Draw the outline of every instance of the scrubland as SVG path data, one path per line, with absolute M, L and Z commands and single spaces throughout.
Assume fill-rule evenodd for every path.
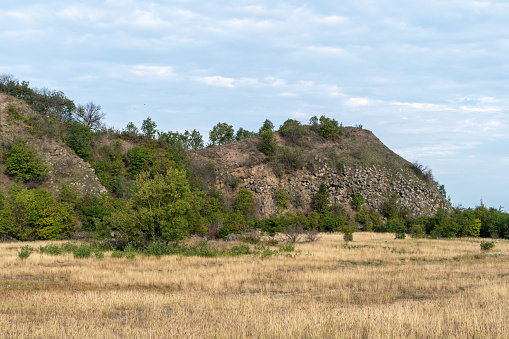
M 132 338 L 203 337 L 346 338 L 507 338 L 509 334 L 509 266 L 509 241 L 496 239 L 494 250 L 481 254 L 479 238 L 445 240 L 417 239 L 395 240 L 393 234 L 371 233 L 354 233 L 354 241 L 345 246 L 342 234 L 326 234 L 316 242 L 295 244 L 296 255 L 263 257 L 256 255 L 208 258 L 179 256 L 147 257 L 139 255 L 133 259 L 113 258 L 107 252 L 103 258 L 76 259 L 72 255 L 54 256 L 33 252 L 25 261 L 18 258 L 19 249 L 27 244 L 35 248 L 49 243 L 0 243 L 0 338 Z

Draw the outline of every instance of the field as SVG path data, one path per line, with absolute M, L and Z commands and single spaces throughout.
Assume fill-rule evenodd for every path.
M 480 253 L 480 239 L 435 240 L 427 239 L 395 240 L 393 234 L 355 233 L 353 242 L 346 247 L 341 234 L 327 234 L 316 242 L 296 244 L 296 257 L 274 256 L 265 258 L 253 255 L 209 258 L 174 256 L 158 258 L 139 256 L 133 259 L 113 258 L 107 252 L 104 258 L 75 259 L 72 255 L 52 256 L 35 252 L 25 260 L 18 259 L 19 249 L 27 244 L 35 248 L 48 243 L 0 243 L 0 338 L 184 338 L 199 337 L 332 338 L 507 338 L 509 334 L 509 255 L 509 241 L 495 240 L 495 248 L 489 253 Z

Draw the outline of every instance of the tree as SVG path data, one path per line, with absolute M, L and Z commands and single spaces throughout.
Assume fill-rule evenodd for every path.
M 203 221 L 199 212 L 203 206 L 203 196 L 198 192 L 192 191 L 188 182 L 186 171 L 170 167 L 165 175 L 157 175 L 151 179 L 146 172 L 137 176 L 133 195 L 126 205 L 113 212 L 106 220 L 111 224 L 113 228 L 118 230 L 125 236 L 127 241 L 136 244 L 144 237 L 154 242 L 159 239 L 170 241 L 179 240 L 192 233 L 204 232 Z
M 18 143 L 14 144 L 10 150 L 6 154 L 5 162 L 6 168 L 6 172 L 11 175 L 14 175 L 22 181 L 26 181 L 42 179 L 47 175 L 49 168 L 43 164 L 41 160 L 37 155 L 35 148 L 29 146 L 26 140 L 20 140 Z
M 226 123 L 219 123 L 213 127 L 213 129 L 209 133 L 209 140 L 213 146 L 220 145 L 224 145 L 235 141 L 234 136 L 234 131 L 233 126 Z
M 199 131 L 195 129 L 192 130 L 194 131 L 190 132 L 186 130 L 184 134 L 185 140 L 185 145 L 187 150 L 198 150 L 203 148 L 204 147 L 204 143 L 203 138 Z
M 313 210 L 314 210 L 320 213 L 326 211 L 329 205 L 329 193 L 327 187 L 323 182 L 320 186 L 318 191 L 314 197 L 313 202 Z
M 281 135 L 293 143 L 293 144 L 298 145 L 302 144 L 305 131 L 304 127 L 299 121 L 292 119 L 288 119 L 280 126 L 279 131 Z
M 240 141 L 246 139 L 254 137 L 256 134 L 257 133 L 246 130 L 241 127 L 237 131 L 235 138 L 236 141 Z
M 84 125 L 80 123 L 74 122 L 70 122 L 68 129 L 68 135 L 66 141 L 67 144 L 78 156 L 86 161 L 88 161 L 92 153 L 92 148 L 91 144 L 93 136 L 90 126 Z
M 274 155 L 277 146 L 272 130 L 268 129 L 264 129 L 266 130 L 262 130 L 260 134 L 261 138 L 259 146 L 259 150 L 263 153 L 268 156 L 270 156 Z
M 263 124 L 261 128 L 260 126 L 259 133 L 259 135 L 261 135 L 263 131 L 268 130 L 273 131 L 274 127 L 273 123 L 268 119 L 266 119 Z
M 85 126 L 89 126 L 92 130 L 96 131 L 100 129 L 103 125 L 101 121 L 106 115 L 104 112 L 101 112 L 101 106 L 97 105 L 92 102 L 90 102 L 84 105 L 79 105 L 76 111 L 76 120 Z
M 322 115 L 319 120 L 315 115 L 309 121 L 311 128 L 327 140 L 336 138 L 340 132 L 341 127 L 335 119 L 329 118 Z
M 144 135 L 148 138 L 153 140 L 157 131 L 157 124 L 149 117 L 142 122 L 141 130 Z
M 254 200 L 253 195 L 251 191 L 245 188 L 240 188 L 234 203 L 234 210 L 242 213 L 246 219 L 250 219 L 254 218 L 255 211 L 254 210 Z

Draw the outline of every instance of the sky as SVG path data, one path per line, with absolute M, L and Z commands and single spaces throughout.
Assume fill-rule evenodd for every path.
M 106 113 L 105 125 L 122 130 L 129 121 L 139 126 L 149 116 L 162 132 L 198 129 L 206 139 L 213 125 L 224 121 L 238 128 L 257 130 L 267 118 L 277 127 L 290 118 L 307 123 L 310 117 L 324 115 L 335 119 L 347 126 L 361 125 L 370 130 L 388 147 L 409 161 L 416 161 L 431 168 L 437 181 L 444 185 L 454 206 L 475 207 L 481 202 L 490 207 L 509 209 L 509 3 L 505 1 L 433 0 L 325 0 L 305 1 L 203 0 L 147 1 L 127 0 L 91 1 L 28 0 L 3 3 L 0 10 L 0 74 L 10 74 L 34 87 L 61 90 L 78 105 L 93 101 Z

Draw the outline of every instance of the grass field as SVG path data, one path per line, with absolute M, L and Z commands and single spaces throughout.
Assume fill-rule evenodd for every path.
M 489 253 L 481 253 L 479 239 L 434 240 L 426 239 L 394 240 L 394 234 L 355 233 L 353 242 L 346 248 L 341 234 L 324 235 L 318 242 L 296 244 L 296 257 L 274 256 L 266 258 L 253 255 L 209 258 L 170 256 L 159 258 L 138 256 L 134 259 L 112 258 L 108 252 L 103 258 L 75 259 L 72 255 L 52 256 L 35 252 L 26 260 L 19 260 L 18 252 L 26 243 L 0 243 L 0 338 L 143 338 L 192 337 L 213 338 L 236 337 L 293 338 L 509 338 L 509 255 L 509 241 L 495 240 L 496 247 Z M 46 243 L 27 243 L 35 248 Z

